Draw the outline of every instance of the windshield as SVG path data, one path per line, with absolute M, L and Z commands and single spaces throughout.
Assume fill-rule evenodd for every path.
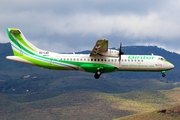
M 159 57 L 158 60 L 163 60 L 161 61 L 166 60 L 162 57 Z

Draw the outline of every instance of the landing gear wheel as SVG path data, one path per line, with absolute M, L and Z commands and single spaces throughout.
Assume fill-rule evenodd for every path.
M 101 75 L 95 74 L 94 77 L 96 79 L 98 79 L 100 76 Z
M 162 77 L 165 77 L 166 76 L 165 73 L 162 73 Z
M 102 73 L 103 71 L 103 69 L 100 69 L 99 71 L 98 69 L 94 76 L 94 78 L 98 79 Z

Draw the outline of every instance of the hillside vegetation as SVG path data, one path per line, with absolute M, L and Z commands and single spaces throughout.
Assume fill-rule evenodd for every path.
M 167 109 L 158 110 L 151 112 L 150 112 L 139 114 L 129 116 L 120 118 L 118 119 L 113 119 L 116 120 L 179 120 L 180 118 L 180 106 L 175 106 L 177 107 L 171 107 Z
M 47 120 L 51 119 L 52 120 L 61 119 L 63 120 L 68 119 L 77 120 L 81 119 L 92 120 L 102 120 L 100 119 L 107 120 L 114 119 L 121 120 L 120 117 L 132 115 L 133 116 L 122 119 L 132 119 L 136 118 L 138 119 L 142 118 L 144 120 L 144 116 L 148 116 L 156 118 L 156 117 L 161 118 L 160 116 L 166 115 L 167 116 L 171 116 L 171 118 L 180 118 L 177 113 L 173 116 L 163 113 L 156 111 L 173 106 L 178 105 L 180 100 L 180 96 L 178 96 L 179 92 L 180 92 L 180 88 L 176 88 L 171 90 L 139 91 L 134 91 L 125 93 L 115 94 L 106 93 L 94 91 L 84 90 L 77 90 L 61 94 L 59 93 L 34 93 L 20 94 L 10 95 L 0 94 L 1 99 L 0 100 L 1 106 L 0 115 L 0 119 L 13 120 L 11 119 L 20 120 L 25 120 L 23 119 L 29 120 L 40 119 Z M 155 111 L 156 112 L 147 113 L 151 111 Z M 135 115 L 132 114 L 139 114 Z
M 144 50 L 139 48 L 134 49 L 134 47 L 124 47 L 123 49 L 125 53 L 131 52 L 143 54 L 142 51 L 157 54 L 164 56 L 173 63 L 175 62 L 176 69 L 167 72 L 167 78 L 161 78 L 161 73 L 139 72 L 119 72 L 104 74 L 97 80 L 93 78 L 94 74 L 74 71 L 59 71 L 49 70 L 6 60 L 4 56 L 13 55 L 9 44 L 0 44 L 0 60 L 1 58 L 0 66 L 0 120 L 77 120 L 109 120 L 113 119 L 118 120 L 140 119 L 145 120 L 147 115 L 147 120 L 153 118 L 158 120 L 164 119 L 165 115 L 169 119 L 178 119 L 179 117 L 178 113 L 180 98 L 179 94 L 180 92 L 179 74 L 180 68 L 176 62 L 179 61 L 180 55 L 155 47 L 148 47 Z

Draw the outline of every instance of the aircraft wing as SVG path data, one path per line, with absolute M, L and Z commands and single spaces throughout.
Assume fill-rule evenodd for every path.
M 106 39 L 100 39 L 102 40 L 98 40 L 95 45 L 92 51 L 91 50 L 90 56 L 94 56 L 101 55 L 102 52 L 107 52 L 108 50 L 108 40 Z

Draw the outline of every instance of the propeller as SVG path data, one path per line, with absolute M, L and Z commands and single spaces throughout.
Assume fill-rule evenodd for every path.
M 122 53 L 122 43 L 120 42 L 119 55 L 118 53 L 119 57 L 119 64 L 121 60 L 121 55 L 125 54 L 124 53 L 123 51 Z

